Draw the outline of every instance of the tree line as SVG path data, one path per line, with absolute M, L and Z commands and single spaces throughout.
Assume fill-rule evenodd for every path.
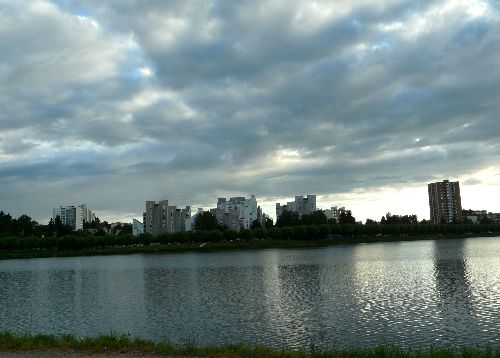
M 188 231 L 171 233 L 162 233 L 156 236 L 146 233 L 136 236 L 131 234 L 98 236 L 81 233 L 75 233 L 59 237 L 54 236 L 44 237 L 17 237 L 13 236 L 0 238 L 0 250 L 72 250 L 159 245 L 186 244 L 197 244 L 209 242 L 247 240 L 319 240 L 323 239 L 336 240 L 340 242 L 353 239 L 385 237 L 399 239 L 407 236 L 480 234 L 500 232 L 500 224 L 478 225 L 471 224 L 443 225 L 421 224 L 384 225 L 323 224 L 321 225 L 302 225 L 290 227 L 281 227 L 245 229 L 238 232 L 231 230 Z
M 17 218 L 12 217 L 10 214 L 0 211 L 0 237 L 39 237 L 61 237 L 75 234 L 72 227 L 67 225 L 63 224 L 59 216 L 56 216 L 55 220 L 51 218 L 47 225 L 42 225 L 27 215 L 22 215 Z M 90 223 L 84 222 L 82 232 L 78 232 L 77 235 L 86 234 L 92 234 L 98 236 L 103 236 L 107 234 L 122 235 L 132 233 L 132 225 L 127 223 L 118 224 L 112 227 L 109 223 L 105 221 L 101 222 L 97 216 L 94 221 Z
M 328 220 L 320 210 L 310 215 L 305 215 L 300 218 L 294 213 L 285 212 L 278 220 L 275 226 L 259 227 L 237 231 L 219 227 L 214 216 L 208 212 L 199 215 L 196 221 L 194 231 L 170 233 L 162 233 L 156 236 L 146 233 L 136 236 L 132 236 L 130 224 L 126 226 L 117 226 L 110 231 L 106 222 L 101 223 L 98 219 L 94 222 L 86 224 L 83 231 L 72 231 L 56 218 L 47 225 L 40 225 L 25 214 L 16 219 L 0 211 L 0 250 L 73 250 L 118 247 L 197 243 L 240 240 L 319 240 L 323 239 L 342 240 L 369 237 L 391 237 L 398 238 L 407 236 L 480 234 L 500 232 L 500 225 L 490 223 L 480 224 L 444 224 L 436 225 L 417 220 L 416 216 L 401 216 L 388 214 L 378 223 L 368 221 L 363 225 L 357 224 L 351 213 L 347 211 L 339 221 Z M 108 228 L 105 232 L 102 228 Z

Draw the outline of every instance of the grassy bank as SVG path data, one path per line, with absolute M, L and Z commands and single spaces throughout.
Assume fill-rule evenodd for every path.
M 477 235 L 471 234 L 460 234 L 458 235 L 449 234 L 443 235 L 393 236 L 368 236 L 348 238 L 344 237 L 333 237 L 328 239 L 306 240 L 285 240 L 281 239 L 241 240 L 224 241 L 200 243 L 189 243 L 154 245 L 135 245 L 119 247 L 95 248 L 73 250 L 63 249 L 35 249 L 13 250 L 0 250 L 0 259 L 11 259 L 57 257 L 88 256 L 101 255 L 114 255 L 148 253 L 171 253 L 194 252 L 211 252 L 237 250 L 273 249 L 280 248 L 286 249 L 301 248 L 312 248 L 361 243 L 392 242 L 423 240 L 449 239 L 474 237 Z M 500 236 L 499 232 L 491 234 L 481 235 L 481 237 L 490 236 Z
M 500 358 L 500 347 L 488 348 L 478 348 L 468 347 L 457 350 L 445 348 L 431 348 L 423 350 L 402 349 L 394 346 L 379 346 L 372 348 L 361 349 L 323 350 L 314 349 L 308 352 L 288 349 L 278 349 L 260 346 L 228 345 L 205 347 L 201 347 L 191 343 L 177 345 L 167 342 L 161 342 L 157 343 L 140 338 L 134 338 L 128 335 L 117 336 L 113 335 L 106 335 L 95 337 L 79 339 L 69 335 L 58 336 L 48 335 L 15 335 L 9 332 L 1 332 L 0 337 L 0 352 L 47 351 L 74 351 L 88 353 L 101 353 L 106 352 L 123 353 L 127 352 L 162 354 L 180 357 L 287 357 L 295 358 L 304 357 L 349 357 L 382 358 L 386 357 L 415 358 L 431 357 L 436 358 L 451 358 L 455 357 L 474 358 Z

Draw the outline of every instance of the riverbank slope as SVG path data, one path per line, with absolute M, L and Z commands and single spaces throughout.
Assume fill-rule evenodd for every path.
M 424 350 L 414 349 L 402 349 L 397 347 L 379 346 L 373 348 L 359 349 L 321 350 L 312 347 L 309 352 L 287 349 L 282 349 L 258 346 L 232 345 L 205 347 L 198 346 L 192 343 L 177 345 L 167 342 L 155 342 L 126 335 L 119 336 L 109 335 L 79 339 L 71 335 L 57 336 L 40 334 L 36 335 L 15 335 L 9 332 L 1 332 L 0 337 L 0 354 L 9 357 L 61 357 L 65 356 L 82 357 L 131 357 L 135 356 L 150 357 L 156 356 L 183 357 L 275 357 L 291 358 L 314 357 L 325 357 L 402 358 L 459 358 L 500 358 L 500 346 L 484 348 L 466 347 L 459 350 L 454 350 L 447 348 L 432 348 Z

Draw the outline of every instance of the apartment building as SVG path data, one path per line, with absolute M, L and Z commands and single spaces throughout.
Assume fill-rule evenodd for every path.
M 331 207 L 331 209 L 326 209 L 325 208 L 324 213 L 328 220 L 329 219 L 335 219 L 338 223 L 341 214 L 346 212 L 346 211 L 345 207 L 341 207 L 333 206 L 335 207 Z
M 281 203 L 276 203 L 276 217 L 278 218 L 282 215 L 283 211 L 295 212 L 299 214 L 299 218 L 305 215 L 309 215 L 316 211 L 316 195 L 308 195 L 305 197 L 299 196 L 295 196 L 294 202 L 288 202 L 284 205 L 279 204 Z
M 54 208 L 52 218 L 55 221 L 58 216 L 63 224 L 70 226 L 74 231 L 83 230 L 83 224 L 86 222 L 91 222 L 95 220 L 95 214 L 84 204 L 76 206 L 59 206 L 58 208 Z
M 143 215 L 144 232 L 150 233 L 156 235 L 165 232 L 171 233 L 185 230 L 185 221 L 191 217 L 191 210 L 189 205 L 184 209 L 179 209 L 175 206 L 169 205 L 168 200 L 162 200 L 158 202 L 152 201 L 146 201 L 146 210 Z
M 482 220 L 486 218 L 487 219 L 491 222 L 496 224 L 500 224 L 500 213 L 495 213 L 489 212 L 486 210 L 462 210 L 462 216 L 464 220 L 466 219 L 470 222 L 477 224 L 481 223 Z
M 462 222 L 462 211 L 459 181 L 451 182 L 447 179 L 441 182 L 432 183 L 428 184 L 428 192 L 430 212 L 430 221 L 434 224 L 445 223 Z
M 259 209 L 255 195 L 251 195 L 248 199 L 244 197 L 233 197 L 228 200 L 225 198 L 218 198 L 217 207 L 212 213 L 218 218 L 218 222 L 234 230 L 238 231 L 242 228 L 247 229 L 251 228 L 253 221 L 259 219 L 258 212 Z

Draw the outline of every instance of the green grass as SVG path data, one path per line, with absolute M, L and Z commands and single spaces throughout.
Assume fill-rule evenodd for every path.
M 132 337 L 128 335 L 108 335 L 79 339 L 70 335 L 55 336 L 43 334 L 31 335 L 15 335 L 10 332 L 0 332 L 0 351 L 14 352 L 33 351 L 73 351 L 89 353 L 110 352 L 118 353 L 133 352 L 174 355 L 180 357 L 188 356 L 207 357 L 288 357 L 292 358 L 307 357 L 331 357 L 398 358 L 452 358 L 456 357 L 469 358 L 500 358 L 500 347 L 492 348 L 464 348 L 460 350 L 454 350 L 446 348 L 432 348 L 424 350 L 407 350 L 392 346 L 380 346 L 364 349 L 324 350 L 314 349 L 308 352 L 289 349 L 280 349 L 258 346 L 236 345 L 228 345 L 203 347 L 190 343 L 176 345 L 169 342 L 162 342 L 156 343 L 145 339 Z

